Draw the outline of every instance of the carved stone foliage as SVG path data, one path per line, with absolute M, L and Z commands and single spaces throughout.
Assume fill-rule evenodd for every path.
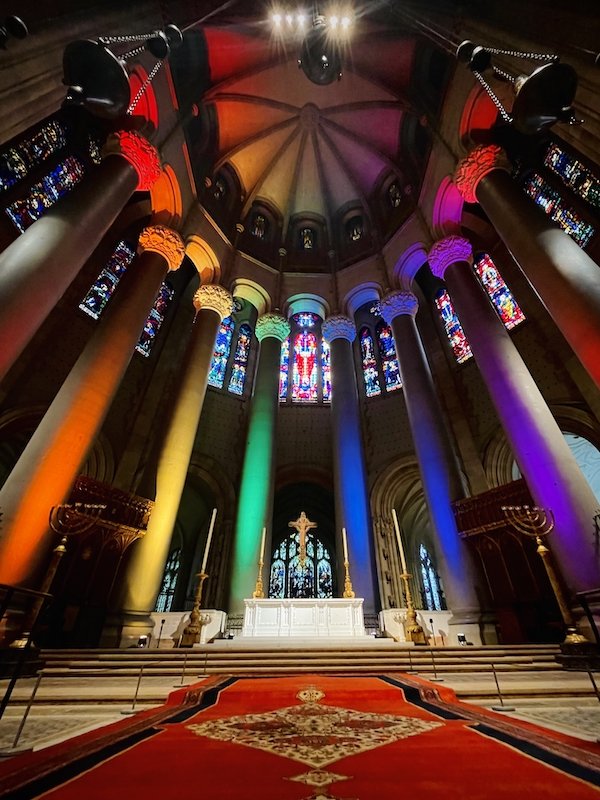
M 470 262 L 472 259 L 472 247 L 469 241 L 463 237 L 457 236 L 449 236 L 435 243 L 429 252 L 428 257 L 429 266 L 433 274 L 443 280 L 446 269 L 453 264 L 460 261 L 466 261 Z
M 501 169 L 511 173 L 512 167 L 504 150 L 497 145 L 479 145 L 472 150 L 470 154 L 459 163 L 454 175 L 454 182 L 464 200 L 469 203 L 477 203 L 476 191 L 479 181 L 494 169 Z
M 418 299 L 412 292 L 406 291 L 394 291 L 387 294 L 379 303 L 380 313 L 384 320 L 390 325 L 397 316 L 406 315 L 416 316 L 418 309 Z
M 274 312 L 267 312 L 260 317 L 257 321 L 255 331 L 258 340 L 261 341 L 267 337 L 273 337 L 279 339 L 280 342 L 283 342 L 289 334 L 291 329 L 289 323 L 282 314 Z
M 336 339 L 343 338 L 352 343 L 356 337 L 356 328 L 352 320 L 344 315 L 338 314 L 329 317 L 323 322 L 322 329 L 322 334 L 326 342 L 330 344 Z
M 223 287 L 217 284 L 208 284 L 200 286 L 194 295 L 193 302 L 194 306 L 197 311 L 201 309 L 209 309 L 213 310 L 220 315 L 221 321 L 229 316 L 234 310 L 234 302 L 231 293 Z
M 144 228 L 141 233 L 139 238 L 138 247 L 139 252 L 153 252 L 163 256 L 167 263 L 169 271 L 174 271 L 178 269 L 185 255 L 185 245 L 179 234 L 175 231 L 165 226 L 159 225 L 155 225 Z
M 103 156 L 114 155 L 119 155 L 127 160 L 136 170 L 138 174 L 137 191 L 148 191 L 161 175 L 161 162 L 157 151 L 145 138 L 135 131 L 119 131 L 109 135 L 103 149 Z

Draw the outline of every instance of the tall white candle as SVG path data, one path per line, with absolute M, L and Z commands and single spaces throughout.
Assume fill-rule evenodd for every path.
M 392 514 L 396 536 L 403 574 L 407 574 L 407 568 L 403 544 L 402 541 L 401 534 L 395 509 L 392 509 Z
M 344 561 L 347 562 L 349 561 L 348 554 L 347 538 L 346 529 L 342 527 L 343 554 L 344 552 Z
M 201 569 L 201 573 L 205 573 L 211 542 L 213 534 L 216 516 L 217 512 L 216 506 L 213 510 L 207 538 L 203 557 Z
M 259 562 L 263 562 L 264 560 L 265 541 L 266 539 L 266 527 L 263 527 L 262 532 L 260 549 L 260 553 Z

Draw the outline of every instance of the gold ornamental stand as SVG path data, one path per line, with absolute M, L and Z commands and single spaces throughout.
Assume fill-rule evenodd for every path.
M 521 506 L 501 506 L 508 522 L 520 533 L 535 540 L 537 545 L 537 552 L 542 560 L 566 628 L 566 635 L 563 644 L 569 646 L 585 644 L 589 644 L 588 639 L 580 633 L 568 603 L 549 548 L 544 543 L 544 538 L 548 536 L 554 528 L 554 516 L 551 510 L 533 506 L 525 505 Z
M 423 628 L 417 621 L 417 617 L 412 598 L 409 581 L 411 574 L 403 571 L 400 576 L 403 582 L 404 591 L 407 609 L 406 620 L 404 624 L 406 640 L 418 644 L 427 644 L 426 638 Z M 398 622 L 402 621 L 398 614 L 394 619 Z
M 349 560 L 346 559 L 344 562 L 345 573 L 343 597 L 347 599 L 354 598 L 355 594 L 350 577 L 349 566 L 350 568 Z
M 207 614 L 201 614 L 201 605 L 204 581 L 210 576 L 204 572 L 197 573 L 198 582 L 192 610 L 190 614 L 190 619 L 184 630 L 178 647 L 191 647 L 200 641 L 202 627 L 210 621 L 210 616 Z
M 264 562 L 263 557 L 261 557 L 258 563 L 258 571 L 257 578 L 254 590 L 252 596 L 255 599 L 264 599 L 265 595 L 264 593 L 263 576 L 262 578 Z

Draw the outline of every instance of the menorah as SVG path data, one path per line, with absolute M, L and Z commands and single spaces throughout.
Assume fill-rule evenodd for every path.
M 537 551 L 542 560 L 566 628 L 565 644 L 580 644 L 588 641 L 585 636 L 578 631 L 577 626 L 566 597 L 549 549 L 544 543 L 543 538 L 548 536 L 554 528 L 555 522 L 553 512 L 549 509 L 533 506 L 524 505 L 522 506 L 502 506 L 502 510 L 508 522 L 520 533 L 530 538 L 534 538 L 537 545 Z

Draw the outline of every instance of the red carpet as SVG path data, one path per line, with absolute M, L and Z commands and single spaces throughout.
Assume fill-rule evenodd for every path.
M 600 749 L 495 715 L 455 701 L 452 692 L 423 682 L 398 676 L 354 678 L 313 676 L 229 680 L 199 697 L 187 694 L 188 705 L 178 706 L 186 692 L 174 693 L 170 706 L 111 727 L 111 731 L 83 737 L 71 743 L 17 759 L 0 766 L 0 779 L 16 799 L 42 797 L 52 800 L 115 800 L 195 798 L 261 800 L 391 800 L 401 796 L 431 800 L 501 800 L 555 798 L 562 800 L 600 800 Z

